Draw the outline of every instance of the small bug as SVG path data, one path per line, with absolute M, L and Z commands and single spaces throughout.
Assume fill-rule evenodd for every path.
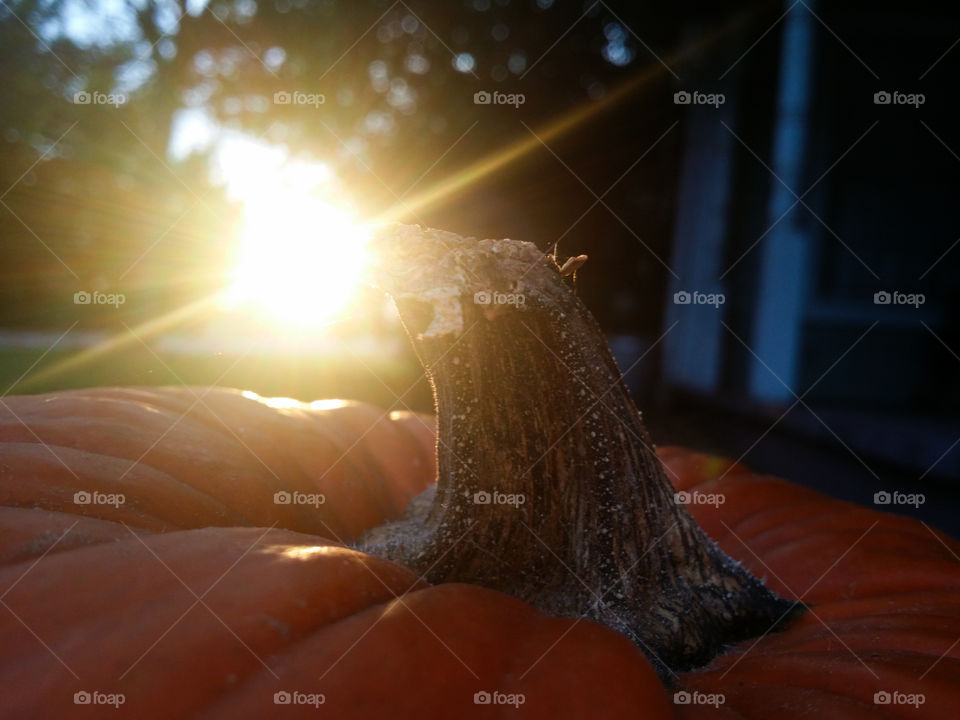
M 576 272 L 579 268 L 583 266 L 588 259 L 588 255 L 582 254 L 580 255 L 568 258 L 559 269 L 559 273 L 561 277 L 566 277 Z

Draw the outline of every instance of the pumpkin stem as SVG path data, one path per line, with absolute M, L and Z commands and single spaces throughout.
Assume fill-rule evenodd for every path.
M 775 595 L 712 542 L 678 501 L 597 323 L 550 259 L 529 243 L 507 240 L 475 240 L 436 230 L 394 225 L 381 228 L 373 240 L 377 284 L 390 293 L 432 383 L 438 416 L 438 478 L 436 488 L 413 501 L 404 520 L 374 530 L 363 539 L 362 548 L 423 573 L 430 582 L 467 582 L 502 591 L 555 615 L 589 618 L 624 633 L 641 647 L 664 677 L 705 664 L 731 643 L 759 635 L 790 613 L 791 603 Z

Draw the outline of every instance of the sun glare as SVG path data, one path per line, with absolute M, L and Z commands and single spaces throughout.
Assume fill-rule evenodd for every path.
M 218 163 L 229 193 L 243 203 L 243 217 L 231 284 L 225 296 L 227 307 L 242 307 L 271 321 L 304 327 L 322 327 L 354 297 L 365 265 L 366 232 L 343 203 L 333 201 L 331 173 L 325 165 L 288 160 L 283 150 L 248 141 L 235 143 L 220 152 Z

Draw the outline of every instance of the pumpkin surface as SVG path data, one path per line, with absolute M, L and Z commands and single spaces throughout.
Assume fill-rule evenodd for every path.
M 431 484 L 434 476 L 432 419 L 352 403 L 300 404 L 276 402 L 222 389 L 90 389 L 2 400 L 0 414 L 0 713 L 4 718 L 86 717 L 589 718 L 955 718 L 960 699 L 960 543 L 915 521 L 850 505 L 718 458 L 672 447 L 657 451 L 678 491 L 723 497 L 723 503 L 690 503 L 693 517 L 719 545 L 782 596 L 811 604 L 811 609 L 787 629 L 738 644 L 703 668 L 681 674 L 666 688 L 643 653 L 623 635 L 589 621 L 552 617 L 502 593 L 463 583 L 430 585 L 405 568 L 348 547 L 363 531 L 400 515 L 410 498 Z M 75 504 L 75 492 L 123 493 L 121 504 Z M 277 492 L 325 495 L 323 504 L 274 504 Z M 75 704 L 75 693 L 94 693 L 91 705 Z M 476 704 L 476 693 L 491 693 L 494 704 Z M 875 693 L 891 693 L 892 704 L 875 704 Z
M 784 631 L 741 643 L 702 669 L 680 675 L 678 684 L 689 692 L 726 696 L 719 709 L 686 705 L 679 709 L 681 718 L 895 718 L 956 718 L 960 691 L 960 543 L 915 520 L 843 502 L 774 477 L 755 474 L 741 464 L 669 446 L 658 452 L 678 490 L 707 495 L 723 493 L 723 505 L 693 504 L 688 506 L 696 521 L 721 547 L 783 596 L 808 603 L 812 608 Z M 889 704 L 875 704 L 877 693 L 894 701 Z M 920 693 L 923 704 L 907 702 Z
M 636 707 L 652 702 L 658 714 L 670 714 L 670 704 L 654 671 L 634 645 L 615 632 L 592 623 L 549 617 L 513 598 L 480 587 L 458 584 L 431 587 L 406 569 L 344 546 L 365 530 L 400 514 L 409 500 L 435 479 L 433 418 L 387 412 L 359 403 L 284 403 L 221 389 L 105 389 L 5 398 L 0 406 L 0 658 L 1 716 L 5 718 L 120 717 L 318 717 L 318 711 L 337 718 L 489 717 L 493 708 L 473 703 L 475 693 L 527 694 L 537 705 L 505 706 L 520 717 L 585 717 L 602 705 L 611 717 L 632 717 Z M 276 492 L 327 495 L 320 506 L 273 503 Z M 75 492 L 126 495 L 123 504 L 75 504 Z M 291 705 L 276 705 L 277 693 L 290 692 Z M 91 705 L 75 704 L 77 693 L 91 693 Z M 121 695 L 123 704 L 96 706 Z M 578 690 L 558 694 L 555 683 Z

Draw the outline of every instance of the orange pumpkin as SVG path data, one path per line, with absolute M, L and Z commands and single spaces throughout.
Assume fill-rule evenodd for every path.
M 199 405 L 193 402 L 206 389 L 107 389 L 4 399 L 0 407 L 0 596 L 0 681 L 2 718 L 51 717 L 226 717 L 317 716 L 317 710 L 339 718 L 487 716 L 491 708 L 474 704 L 475 693 L 525 694 L 520 717 L 586 716 L 601 704 L 614 717 L 630 717 L 639 703 L 669 713 L 669 702 L 654 671 L 634 645 L 611 630 L 590 623 L 549 617 L 517 600 L 481 587 L 459 584 L 431 587 L 408 570 L 343 545 L 362 531 L 400 513 L 408 498 L 434 481 L 432 418 L 385 412 L 358 403 L 285 404 L 212 388 Z M 274 492 L 328 495 L 320 506 L 273 504 Z M 73 502 L 76 492 L 125 495 L 123 504 Z M 276 707 L 275 694 L 291 699 L 290 707 Z
M 339 718 L 412 717 L 487 717 L 493 708 L 474 704 L 474 693 L 493 692 L 524 702 L 509 718 L 649 718 L 953 717 L 960 697 L 960 544 L 909 519 L 859 508 L 718 459 L 672 447 L 659 452 L 678 490 L 725 495 L 723 505 L 692 504 L 693 516 L 720 545 L 784 596 L 812 602 L 812 610 L 783 632 L 744 642 L 702 669 L 678 675 L 674 688 L 665 688 L 642 653 L 623 636 L 590 622 L 550 617 L 502 593 L 464 584 L 429 585 L 407 570 L 344 546 L 322 528 L 310 535 L 299 509 L 262 501 L 280 489 L 305 493 L 330 490 L 331 476 L 343 467 L 341 503 L 373 520 L 339 519 L 328 500 L 317 513 L 329 527 L 347 527 L 340 541 L 399 513 L 406 497 L 432 482 L 430 418 L 381 413 L 365 405 L 272 407 L 261 400 L 215 389 L 177 425 L 185 431 L 157 436 L 182 412 L 194 402 L 189 390 L 162 388 L 84 391 L 5 399 L 0 409 L 0 534 L 2 598 L 0 688 L 4 688 L 3 717 L 92 717 L 105 709 L 73 704 L 75 692 L 98 693 L 101 701 L 124 694 L 117 717 L 265 717 L 277 712 L 316 718 L 312 704 L 276 708 L 273 694 L 287 692 L 304 703 L 323 694 L 323 711 Z M 73 494 L 99 477 L 101 492 L 124 490 L 124 505 L 73 504 Z M 924 697 L 919 712 L 910 704 L 875 705 L 876 692 Z M 244 444 L 284 467 L 282 486 Z M 121 473 L 149 447 L 138 468 L 115 484 L 106 482 L 118 468 Z M 326 443 L 333 449 L 324 462 L 299 452 Z M 103 434 L 123 427 L 124 442 L 111 449 Z

